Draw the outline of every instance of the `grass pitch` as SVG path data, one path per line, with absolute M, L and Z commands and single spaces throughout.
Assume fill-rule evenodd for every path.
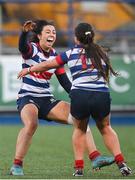
M 0 179 L 78 179 L 72 176 L 73 170 L 73 166 L 74 162 L 73 155 L 71 139 L 73 129 L 72 126 L 62 125 L 64 126 L 54 126 L 40 125 L 38 129 L 33 138 L 33 142 L 25 159 L 24 164 L 24 171 L 25 175 L 21 177 L 13 176 L 8 175 L 10 167 L 11 167 L 14 155 L 17 135 L 21 126 L 1 126 L 0 129 Z M 84 177 L 78 178 L 81 179 L 127 179 L 135 179 L 134 166 L 135 168 L 135 126 L 113 126 L 118 134 L 120 141 L 122 150 L 125 156 L 129 166 L 133 169 L 133 174 L 129 177 L 122 177 L 116 165 L 114 164 L 108 167 L 105 167 L 101 170 L 97 172 L 92 171 L 91 164 L 86 155 L 85 158 L 85 162 Z M 109 153 L 104 146 L 101 135 L 99 133 L 96 127 L 92 126 L 92 130 L 97 147 L 104 155 L 109 155 Z

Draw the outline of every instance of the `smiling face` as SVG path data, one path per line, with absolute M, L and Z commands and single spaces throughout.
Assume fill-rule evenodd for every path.
M 43 50 L 48 51 L 50 50 L 54 43 L 56 39 L 56 31 L 54 26 L 50 25 L 45 25 L 47 26 L 44 26 L 42 31 L 41 34 L 38 34 L 39 42 L 40 45 Z

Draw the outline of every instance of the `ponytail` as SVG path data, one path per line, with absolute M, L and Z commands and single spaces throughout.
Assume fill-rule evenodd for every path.
M 84 47 L 86 54 L 87 59 L 91 59 L 92 64 L 98 71 L 98 80 L 101 76 L 106 80 L 104 81 L 109 82 L 109 79 L 110 73 L 114 75 L 115 76 L 119 75 L 113 70 L 111 63 L 110 62 L 109 56 L 108 58 L 107 54 L 102 47 L 94 43 L 91 43 L 86 46 L 84 46 Z M 104 67 L 103 63 L 104 61 L 105 65 Z

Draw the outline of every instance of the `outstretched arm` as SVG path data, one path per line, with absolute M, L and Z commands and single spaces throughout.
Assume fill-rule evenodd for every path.
M 54 58 L 54 59 L 49 61 L 45 61 L 35 65 L 28 68 L 25 68 L 19 72 L 18 77 L 19 79 L 25 76 L 26 75 L 31 73 L 32 72 L 42 72 L 46 71 L 50 69 L 56 68 L 60 66 L 56 60 L 56 58 Z

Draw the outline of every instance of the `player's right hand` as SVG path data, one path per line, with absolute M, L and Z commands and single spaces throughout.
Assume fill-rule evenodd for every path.
M 23 69 L 18 73 L 17 78 L 18 79 L 20 79 L 30 73 L 29 68 L 25 68 Z
M 35 27 L 36 25 L 37 24 L 32 21 L 26 21 L 23 26 L 22 29 L 23 32 L 27 32 L 32 31 Z

